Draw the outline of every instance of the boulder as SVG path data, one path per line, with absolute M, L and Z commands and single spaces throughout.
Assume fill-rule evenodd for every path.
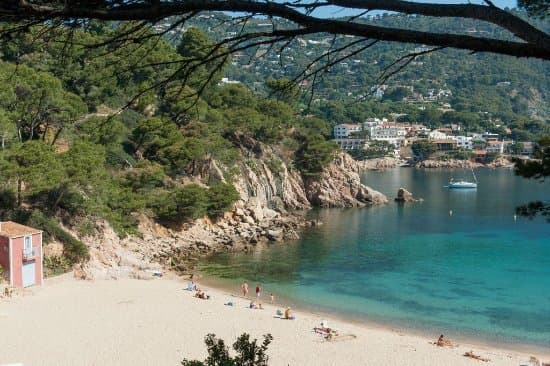
M 274 241 L 281 241 L 283 238 L 283 234 L 282 230 L 269 230 L 268 229 L 266 237 L 267 236 L 269 240 Z
M 404 188 L 400 187 L 397 193 L 397 197 L 395 199 L 396 202 L 414 202 L 421 201 L 421 199 L 418 199 L 414 198 L 413 194 Z

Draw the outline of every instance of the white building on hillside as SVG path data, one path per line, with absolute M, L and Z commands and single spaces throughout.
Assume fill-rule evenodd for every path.
M 451 138 L 457 142 L 457 147 L 461 149 L 469 150 L 473 150 L 473 137 L 469 136 L 452 136 Z
M 407 133 L 406 129 L 402 126 L 394 123 L 384 123 L 384 124 L 376 126 L 371 127 L 369 130 L 371 140 L 386 141 L 394 145 L 397 150 L 401 148 L 406 137 Z
M 438 130 L 433 130 L 428 133 L 428 138 L 431 140 L 443 140 L 448 138 L 447 134 Z
M 351 133 L 355 132 L 359 132 L 362 131 L 362 126 L 359 124 L 337 124 L 333 129 L 333 134 L 335 139 L 338 139 L 345 138 L 349 137 Z

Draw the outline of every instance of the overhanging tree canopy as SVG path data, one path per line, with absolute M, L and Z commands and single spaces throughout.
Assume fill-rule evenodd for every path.
M 134 21 L 157 22 L 168 17 L 179 16 L 182 20 L 176 21 L 175 27 L 202 11 L 218 11 L 231 12 L 250 16 L 261 15 L 276 19 L 286 19 L 296 26 L 291 29 L 279 29 L 274 22 L 273 29 L 263 32 L 245 32 L 224 43 L 230 51 L 253 39 L 262 39 L 273 42 L 289 40 L 296 36 L 324 32 L 339 35 L 352 35 L 363 39 L 422 44 L 435 47 L 450 47 L 478 52 L 489 52 L 520 57 L 529 57 L 550 60 L 550 36 L 517 15 L 497 7 L 489 0 L 482 4 L 439 4 L 397 0 L 301 0 L 287 1 L 221 0 L 94 0 L 87 1 L 73 0 L 4 0 L 0 5 L 0 20 L 11 22 L 25 22 L 24 24 L 4 31 L 4 35 L 20 30 L 26 26 L 46 22 L 67 22 L 73 25 L 91 19 L 114 21 Z M 429 32 L 407 29 L 381 27 L 362 22 L 359 15 L 344 19 L 323 18 L 317 15 L 317 11 L 329 6 L 364 11 L 360 15 L 374 10 L 438 17 L 468 18 L 488 22 L 508 31 L 513 36 L 509 39 L 498 39 L 442 32 Z M 548 14 L 548 0 L 522 1 L 528 9 L 544 16 Z

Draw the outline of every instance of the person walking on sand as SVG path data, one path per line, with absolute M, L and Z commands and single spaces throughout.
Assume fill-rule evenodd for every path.
M 261 288 L 260 284 L 257 284 L 256 289 L 256 297 L 259 299 L 261 295 Z
M 270 303 L 273 304 L 274 302 L 274 296 L 272 292 L 270 295 Z
M 248 288 L 248 284 L 245 280 L 241 286 L 242 292 L 244 297 L 247 297 L 249 289 Z

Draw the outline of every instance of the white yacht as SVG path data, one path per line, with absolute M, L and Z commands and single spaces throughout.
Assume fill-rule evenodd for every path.
M 449 190 L 450 189 L 476 189 L 477 187 L 477 179 L 473 170 L 472 168 L 472 173 L 474 178 L 474 182 L 462 181 L 464 180 L 458 181 L 454 181 L 452 177 L 448 185 Z

